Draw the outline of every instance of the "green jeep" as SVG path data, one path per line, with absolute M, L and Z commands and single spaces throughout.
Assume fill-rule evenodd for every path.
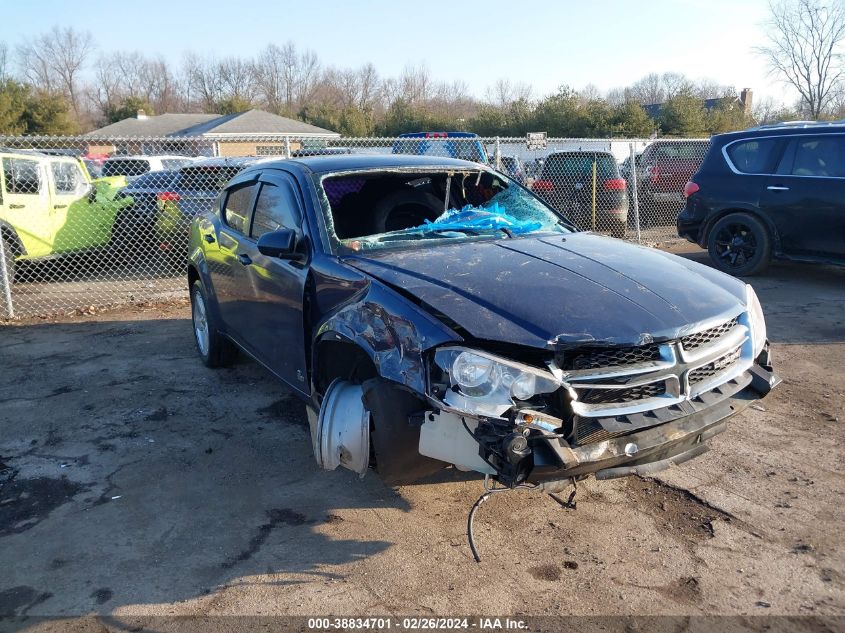
M 125 177 L 111 177 L 92 180 L 83 162 L 73 157 L 48 155 L 33 151 L 8 150 L 0 152 L 0 246 L 5 256 L 8 278 L 13 280 L 16 262 L 100 248 L 108 245 L 111 239 L 114 220 L 124 202 L 115 200 L 115 195 L 126 182 Z

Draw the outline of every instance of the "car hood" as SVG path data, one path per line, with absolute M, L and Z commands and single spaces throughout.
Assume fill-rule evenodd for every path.
M 414 300 L 450 326 L 477 339 L 554 349 L 583 344 L 634 345 L 677 338 L 707 323 L 736 316 L 744 308 L 744 283 L 700 264 L 667 253 L 587 233 L 567 235 L 472 241 L 400 250 L 379 250 L 342 258 L 345 262 Z

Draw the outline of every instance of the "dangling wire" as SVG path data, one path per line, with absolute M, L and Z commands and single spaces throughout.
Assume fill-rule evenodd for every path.
M 499 493 L 508 492 L 515 489 L 533 489 L 537 487 L 536 485 L 524 484 L 520 484 L 514 488 L 500 487 L 495 487 L 495 484 L 491 484 L 490 474 L 485 474 L 484 481 L 484 487 L 485 491 L 472 506 L 469 513 L 467 523 L 467 536 L 471 551 L 476 562 L 480 563 L 480 556 L 475 545 L 473 529 L 475 513 L 481 505 L 495 493 Z

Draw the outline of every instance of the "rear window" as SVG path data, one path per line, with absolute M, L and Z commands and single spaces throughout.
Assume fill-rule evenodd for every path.
M 767 138 L 751 139 L 735 143 L 729 146 L 726 151 L 731 162 L 738 172 L 749 174 L 763 174 L 772 172 L 774 152 L 778 144 L 778 139 Z
M 608 154 L 598 154 L 583 152 L 577 153 L 553 154 L 548 157 L 543 165 L 542 179 L 591 177 L 594 162 L 596 165 L 596 173 L 598 178 L 610 179 L 618 177 L 618 167 L 614 158 Z
M 180 170 L 180 174 L 179 181 L 181 189 L 208 192 L 220 192 L 233 177 L 242 170 L 242 167 L 228 165 L 224 166 L 192 167 L 185 167 Z
M 394 143 L 392 150 L 394 154 L 401 154 L 424 155 L 454 158 L 487 164 L 487 157 L 483 146 L 477 138 L 459 138 L 402 138 Z
M 680 159 L 701 161 L 706 153 L 709 143 L 704 142 L 698 143 L 659 143 L 655 145 L 654 158 L 658 160 L 663 160 Z
M 131 186 L 132 189 L 155 188 L 170 188 L 176 182 L 177 172 L 163 171 L 151 172 L 141 177 L 134 181 Z
M 184 158 L 180 158 L 178 159 L 162 159 L 162 165 L 163 169 L 168 170 L 175 170 L 191 162 L 190 159 Z
M 148 160 L 142 159 L 109 159 L 104 164 L 102 173 L 104 177 L 117 176 L 122 176 L 133 177 L 142 175 L 150 172 L 150 165 Z

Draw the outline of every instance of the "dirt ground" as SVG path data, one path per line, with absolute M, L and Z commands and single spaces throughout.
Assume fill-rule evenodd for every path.
M 242 360 L 230 370 L 208 370 L 197 361 L 186 304 L 130 309 L 51 322 L 24 322 L 0 330 L 0 616 L 107 614 L 112 618 L 152 614 L 644 614 L 845 615 L 845 450 L 845 269 L 779 264 L 753 282 L 766 311 L 777 369 L 785 380 L 761 405 L 736 417 L 703 457 L 650 478 L 580 483 L 576 510 L 566 509 L 540 493 L 517 492 L 493 496 L 476 515 L 476 537 L 483 562 L 474 563 L 465 538 L 466 514 L 482 490 L 480 480 L 447 472 L 435 482 L 389 489 L 371 473 L 361 480 L 348 471 L 322 472 L 313 461 L 303 407 L 252 361 Z

